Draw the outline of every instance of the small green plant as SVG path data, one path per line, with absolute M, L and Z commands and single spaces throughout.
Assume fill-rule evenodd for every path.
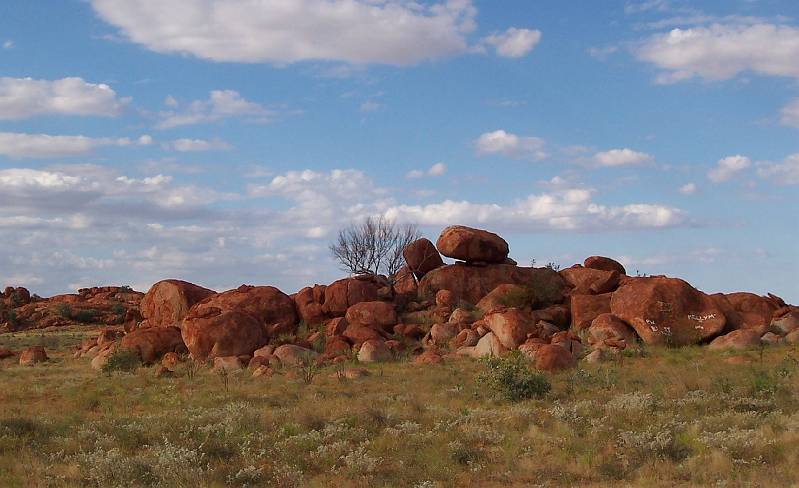
M 96 318 L 98 314 L 97 310 L 91 309 L 82 309 L 73 314 L 73 320 L 85 324 L 93 322 Z
M 141 364 L 141 360 L 139 356 L 135 351 L 128 349 L 118 349 L 110 355 L 106 363 L 102 368 L 103 372 L 110 376 L 114 372 L 124 372 L 129 373 L 135 371 Z
M 10 330 L 14 330 L 17 328 L 18 324 L 17 316 L 15 311 L 13 310 L 9 310 L 5 315 L 5 320 Z
M 304 384 L 312 384 L 314 377 L 318 374 L 319 370 L 318 365 L 314 356 L 308 353 L 302 355 L 300 359 L 299 368 Z
M 56 313 L 61 317 L 68 320 L 72 320 L 73 313 L 70 305 L 66 303 L 59 303 L 56 307 Z
M 551 389 L 551 384 L 544 376 L 529 367 L 527 359 L 518 351 L 514 351 L 503 358 L 489 357 L 482 360 L 487 369 L 478 376 L 478 383 L 483 384 L 493 391 L 497 395 L 509 401 L 518 401 L 533 398 L 540 398 L 546 395 Z

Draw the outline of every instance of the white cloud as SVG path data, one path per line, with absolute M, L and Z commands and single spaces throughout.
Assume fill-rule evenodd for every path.
M 143 135 L 138 138 L 137 142 L 138 144 L 143 146 L 150 145 L 153 143 L 153 139 L 151 136 L 147 135 Z
M 190 152 L 216 150 L 223 150 L 230 149 L 231 146 L 227 143 L 218 139 L 211 140 L 182 138 L 170 142 L 168 147 L 179 152 Z
M 118 27 L 129 40 L 157 52 L 187 54 L 214 61 L 255 63 L 259 62 L 286 63 L 308 60 L 341 61 L 351 63 L 381 63 L 397 65 L 407 65 L 430 59 L 439 59 L 465 52 L 468 48 L 465 36 L 473 30 L 476 11 L 470 0 L 452 0 L 428 3 L 376 0 L 259 0 L 173 0 L 167 3 L 160 0 L 92 0 L 92 6 L 102 19 Z
M 534 194 L 506 206 L 493 203 L 479 203 L 449 200 L 427 205 L 399 205 L 386 209 L 384 213 L 388 218 L 436 226 L 449 225 L 454 222 L 477 225 L 490 225 L 520 232 L 529 232 L 553 230 L 592 231 L 615 229 L 658 228 L 678 225 L 685 222 L 685 215 L 681 210 L 668 206 L 648 204 L 632 204 L 614 207 L 597 204 L 592 199 L 592 190 L 572 188 L 541 194 Z
M 799 98 L 797 98 L 787 104 L 782 110 L 780 119 L 781 123 L 785 125 L 794 127 L 799 128 Z
M 268 122 L 273 115 L 272 111 L 257 103 L 246 100 L 237 92 L 233 90 L 212 90 L 208 100 L 194 100 L 184 109 L 179 111 L 173 110 L 161 112 L 160 116 L 161 120 L 157 123 L 156 128 L 161 129 L 168 129 L 180 126 L 208 123 L 231 117 L 250 116 L 255 122 Z M 175 107 L 179 105 L 176 101 L 173 105 L 169 101 L 171 97 L 167 97 L 167 106 Z
M 366 100 L 360 104 L 359 110 L 364 113 L 367 113 L 379 111 L 383 106 L 383 105 L 376 101 L 372 100 Z
M 37 80 L 30 78 L 19 78 L 1 77 L 0 82 L 0 119 L 8 120 L 23 119 L 42 115 L 117 116 L 131 98 L 118 98 L 114 90 L 107 85 L 89 83 L 78 77 L 72 77 L 55 80 Z
M 493 34 L 485 37 L 481 40 L 485 44 L 494 47 L 496 54 L 503 57 L 516 58 L 522 57 L 531 52 L 541 39 L 542 34 L 539 30 L 520 29 L 511 27 L 501 34 Z
M 587 52 L 588 52 L 590 56 L 596 59 L 603 60 L 607 59 L 611 55 L 618 51 L 619 47 L 614 45 L 608 45 L 610 46 L 598 47 L 590 47 Z
M 428 169 L 426 171 L 422 170 L 411 170 L 406 174 L 406 178 L 411 179 L 417 179 L 426 176 L 436 177 L 444 175 L 447 171 L 447 165 L 441 162 L 439 162 L 434 164 Z
M 88 153 L 100 146 L 127 146 L 133 144 L 129 138 L 92 138 L 80 135 L 74 136 L 18 133 L 0 132 L 0 154 L 15 159 L 29 158 L 34 159 L 41 159 L 76 156 Z
M 474 142 L 476 151 L 478 155 L 485 155 L 500 154 L 511 158 L 541 160 L 547 158 L 547 154 L 544 150 L 545 141 L 541 138 L 529 136 L 520 136 L 501 130 L 484 133 Z
M 683 185 L 679 188 L 679 192 L 685 195 L 692 195 L 696 193 L 697 189 L 698 189 L 696 184 L 694 183 L 688 183 L 684 185 Z
M 718 161 L 715 167 L 708 171 L 707 177 L 714 183 L 720 183 L 728 180 L 741 171 L 745 170 L 751 166 L 751 160 L 747 157 L 740 155 L 736 155 L 723 158 Z
M 750 71 L 762 75 L 799 78 L 799 29 L 789 26 L 764 23 L 752 24 L 717 24 L 687 29 L 673 29 L 669 33 L 655 35 L 642 42 L 634 52 L 639 60 L 652 63 L 664 71 L 657 76 L 658 83 L 671 83 L 696 77 L 712 81 L 729 79 L 741 73 Z
M 636 151 L 626 148 L 621 149 L 614 149 L 597 153 L 592 156 L 592 163 L 603 167 L 611 167 L 635 165 L 654 161 L 654 157 L 646 153 Z
M 788 156 L 780 163 L 764 162 L 758 163 L 758 175 L 762 178 L 770 179 L 779 184 L 788 185 L 799 185 L 799 152 Z
M 7 50 L 12 49 L 14 45 L 13 41 L 9 40 L 7 40 L 3 42 L 2 47 Z

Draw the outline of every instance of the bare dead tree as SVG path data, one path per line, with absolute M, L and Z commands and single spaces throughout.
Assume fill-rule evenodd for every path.
M 402 251 L 408 244 L 421 237 L 418 227 L 414 224 L 398 224 L 382 216 L 366 218 L 361 224 L 353 224 L 344 229 L 340 230 L 336 241 L 330 247 L 331 254 L 340 262 L 342 269 L 353 274 L 383 274 L 389 277 L 394 276 L 402 266 L 404 262 Z

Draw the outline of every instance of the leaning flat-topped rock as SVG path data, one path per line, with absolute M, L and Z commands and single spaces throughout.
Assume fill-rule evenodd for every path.
M 488 231 L 457 225 L 445 228 L 440 235 L 436 243 L 437 250 L 445 256 L 467 262 L 504 263 L 508 256 L 509 250 L 507 242 L 498 235 Z

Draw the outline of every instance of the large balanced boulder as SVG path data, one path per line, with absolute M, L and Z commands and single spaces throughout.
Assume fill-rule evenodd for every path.
M 537 268 L 500 264 L 481 266 L 471 266 L 459 263 L 438 268 L 428 273 L 419 283 L 419 295 L 424 298 L 434 298 L 439 290 L 450 290 L 457 301 L 462 300 L 472 304 L 476 304 L 498 286 L 502 284 L 514 284 L 525 287 L 526 297 L 529 301 L 528 305 L 534 308 L 542 308 L 555 303 L 560 303 L 564 300 L 568 288 L 562 277 L 554 270 L 547 268 Z
M 623 265 L 613 259 L 601 256 L 590 256 L 584 260 L 584 267 L 589 268 L 607 271 L 615 271 L 622 275 L 626 275 L 626 271 Z
M 467 262 L 502 263 L 507 259 L 509 250 L 507 242 L 498 235 L 487 231 L 457 225 L 448 227 L 443 230 L 436 243 L 437 250 L 445 256 Z
M 170 352 L 179 353 L 185 352 L 186 347 L 182 338 L 181 331 L 178 327 L 168 326 L 164 327 L 153 327 L 135 330 L 124 336 L 119 345 L 120 349 L 125 349 L 130 350 L 136 353 L 144 364 L 151 364 L 161 359 L 161 357 Z
M 212 290 L 187 282 L 179 280 L 170 279 L 156 282 L 144 296 L 140 304 L 141 315 L 146 320 L 148 325 L 154 327 L 160 327 L 177 326 L 194 304 L 216 293 Z
M 339 280 L 327 286 L 325 290 L 324 311 L 331 316 L 336 317 L 344 316 L 348 308 L 358 303 L 368 301 L 376 301 L 378 298 L 378 290 L 380 287 L 376 277 L 369 275 Z
M 444 265 L 444 263 L 438 251 L 431 241 L 425 238 L 421 238 L 407 245 L 403 250 L 403 256 L 409 269 L 413 272 L 419 280 L 430 271 Z
M 711 297 L 697 290 L 681 279 L 662 277 L 642 277 L 628 279 L 611 297 L 611 312 L 634 328 L 640 338 L 648 345 L 678 345 L 696 344 L 707 341 L 717 336 L 724 330 L 726 319 L 723 312 Z
M 181 333 L 186 346 L 194 359 L 200 361 L 204 361 L 222 356 L 231 356 L 250 355 L 268 342 L 268 335 L 262 322 L 249 313 L 237 309 L 224 311 L 218 308 L 207 308 L 193 309 L 181 324 Z
M 272 286 L 255 286 L 243 285 L 238 288 L 208 297 L 194 306 L 189 315 L 204 316 L 209 310 L 230 311 L 240 311 L 250 315 L 260 322 L 266 333 L 270 336 L 294 332 L 298 321 L 294 301 L 289 296 Z

